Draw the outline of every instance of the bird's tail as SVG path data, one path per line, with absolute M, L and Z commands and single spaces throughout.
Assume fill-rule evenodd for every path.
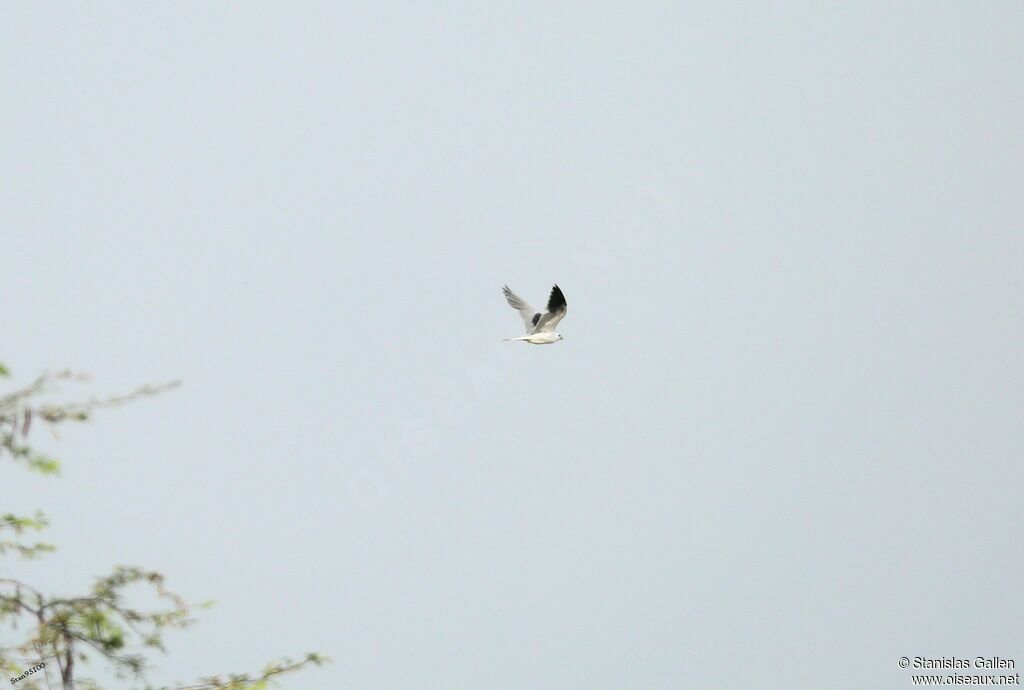
M 513 337 L 503 338 L 502 341 L 518 341 L 527 340 L 527 337 L 523 336 L 519 336 L 521 337 Z

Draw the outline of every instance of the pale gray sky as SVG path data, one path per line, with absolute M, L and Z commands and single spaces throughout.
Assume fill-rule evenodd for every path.
M 289 680 L 285 687 L 384 690 L 848 689 L 912 687 L 898 657 L 1000 655 L 1024 664 L 1020 489 L 1024 425 L 1023 44 L 1024 6 L 1017 3 L 767 3 L 515 4 L 362 3 L 6 3 L 0 11 L 0 234 L 1 356 L 22 378 L 67 365 L 95 376 L 84 394 L 121 392 L 143 382 L 183 378 L 180 391 L 101 415 L 90 426 L 36 438 L 66 463 L 57 481 L 0 466 L 4 509 L 49 512 L 59 553 L 16 571 L 50 589 L 73 591 L 117 562 L 157 567 L 191 601 L 220 600 L 194 630 L 174 635 L 152 678 L 161 682 L 254 667 L 277 655 L 323 650 L 336 663 Z M 557 346 L 499 342 L 521 328 L 499 292 L 504 282 L 538 305 L 557 281 L 570 304 Z

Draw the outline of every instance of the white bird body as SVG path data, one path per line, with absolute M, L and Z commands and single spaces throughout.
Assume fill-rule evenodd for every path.
M 562 336 L 553 330 L 566 314 L 567 306 L 564 296 L 557 285 L 553 286 L 548 302 L 546 313 L 535 312 L 527 303 L 512 292 L 507 285 L 502 290 L 510 306 L 518 311 L 523 320 L 526 330 L 526 336 L 505 338 L 504 341 L 522 341 L 537 345 L 551 344 L 562 340 Z
M 562 339 L 562 336 L 558 334 L 545 332 L 543 333 L 538 333 L 517 337 L 504 338 L 503 341 L 523 341 L 538 345 L 547 344 L 552 344 Z

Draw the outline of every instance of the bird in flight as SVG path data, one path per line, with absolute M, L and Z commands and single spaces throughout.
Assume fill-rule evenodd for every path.
M 563 293 L 557 285 L 553 286 L 549 297 L 546 313 L 535 312 L 532 307 L 512 292 L 506 284 L 503 289 L 504 295 L 510 306 L 518 311 L 524 322 L 527 335 L 518 337 L 505 338 L 504 341 L 524 341 L 533 344 L 551 344 L 563 339 L 561 334 L 556 333 L 554 329 L 567 313 L 567 305 Z

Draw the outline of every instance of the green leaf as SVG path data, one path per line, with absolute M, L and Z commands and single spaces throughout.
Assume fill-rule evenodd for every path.
M 41 455 L 34 455 L 28 458 L 28 464 L 31 469 L 45 475 L 56 475 L 60 473 L 60 464 L 56 459 Z

